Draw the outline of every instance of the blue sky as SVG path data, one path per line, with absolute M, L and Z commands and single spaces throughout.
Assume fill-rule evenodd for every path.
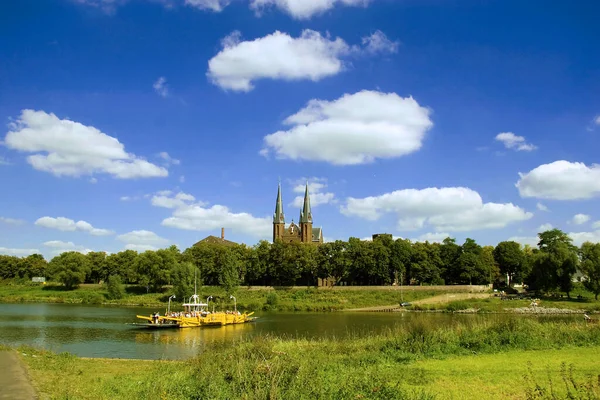
M 282 183 L 286 221 L 297 220 L 300 208 L 294 202 L 307 178 L 311 188 L 315 226 L 322 226 L 326 240 L 368 237 L 381 231 L 416 240 L 471 237 L 486 245 L 511 238 L 534 244 L 536 232 L 551 225 L 571 233 L 577 244 L 585 240 L 600 241 L 600 165 L 600 54 L 598 48 L 600 4 L 594 2 L 387 0 L 322 0 L 318 2 L 283 0 L 24 0 L 0 4 L 0 116 L 3 120 L 0 151 L 0 251 L 21 256 L 35 250 L 49 257 L 63 250 L 117 251 L 127 248 L 142 250 L 176 244 L 183 249 L 225 226 L 227 239 L 250 244 L 270 237 L 278 178 Z

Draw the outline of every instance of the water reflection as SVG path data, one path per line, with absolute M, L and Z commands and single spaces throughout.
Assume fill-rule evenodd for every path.
M 427 327 L 446 326 L 458 323 L 515 318 L 505 315 L 469 315 L 401 313 L 256 313 L 259 318 L 256 322 L 241 325 L 173 330 L 143 330 L 127 324 L 135 321 L 135 314 L 146 315 L 157 310 L 140 308 L 120 308 L 96 306 L 56 304 L 0 304 L 0 343 L 15 345 L 27 344 L 59 352 L 66 351 L 85 357 L 143 358 L 150 359 L 185 359 L 201 353 L 205 345 L 217 341 L 234 340 L 255 335 L 273 334 L 279 336 L 309 338 L 330 337 L 338 338 L 351 336 L 362 337 L 393 328 L 399 325 L 423 325 Z M 569 318 L 565 316 L 532 317 L 546 319 Z

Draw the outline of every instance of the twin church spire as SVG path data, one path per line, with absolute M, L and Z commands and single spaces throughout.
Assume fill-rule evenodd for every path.
M 300 212 L 300 216 L 299 223 L 312 223 L 312 215 L 310 203 L 308 180 L 306 183 L 304 199 L 302 208 Z M 281 183 L 279 183 L 275 210 L 273 219 L 273 223 L 276 224 L 285 223 L 285 218 L 283 208 L 282 198 L 281 191 Z

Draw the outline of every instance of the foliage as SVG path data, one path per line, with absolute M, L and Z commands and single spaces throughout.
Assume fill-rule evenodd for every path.
M 57 281 L 63 283 L 66 289 L 70 290 L 76 287 L 81 283 L 83 283 L 86 277 L 90 272 L 90 261 L 86 256 L 78 252 L 72 251 L 70 252 L 66 252 L 52 259 L 49 265 L 52 277 Z
M 115 300 L 122 299 L 125 295 L 125 290 L 121 280 L 120 276 L 116 275 L 112 275 L 108 278 L 107 287 L 108 295 L 108 299 Z
M 494 249 L 493 254 L 495 260 L 499 267 L 501 274 L 508 275 L 509 279 L 508 284 L 511 285 L 514 283 L 514 278 L 517 277 L 517 280 L 522 280 L 523 276 L 523 270 L 525 262 L 525 256 L 519 243 L 512 241 L 504 241 L 499 243 Z
M 202 277 L 195 273 L 197 268 L 190 262 L 182 262 L 175 266 L 172 271 L 173 292 L 177 299 L 185 300 L 194 293 L 194 284 L 202 286 Z
M 581 270 L 584 275 L 583 283 L 585 287 L 595 295 L 595 299 L 598 300 L 598 296 L 600 293 L 600 243 L 595 243 L 585 242 L 581 247 L 580 253 L 581 261 Z

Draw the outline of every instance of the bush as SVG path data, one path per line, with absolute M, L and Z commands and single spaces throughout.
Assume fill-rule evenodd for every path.
M 121 299 L 125 296 L 125 290 L 121 280 L 120 276 L 116 275 L 111 275 L 108 279 L 107 287 L 108 293 L 108 298 L 112 300 L 116 300 Z
M 266 297 L 266 305 L 270 306 L 270 308 L 276 308 L 277 304 L 278 306 L 279 299 L 277 294 L 275 293 L 269 293 Z

